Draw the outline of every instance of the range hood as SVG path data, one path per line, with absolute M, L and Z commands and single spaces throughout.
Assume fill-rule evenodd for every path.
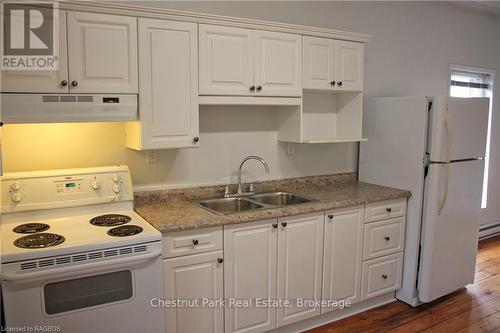
M 68 122 L 88 122 L 111 121 L 132 121 L 137 120 L 137 95 L 129 94 L 19 94 L 13 93 L 11 94 L 1 93 L 1 114 L 2 122 L 6 124 L 19 123 L 45 123 Z

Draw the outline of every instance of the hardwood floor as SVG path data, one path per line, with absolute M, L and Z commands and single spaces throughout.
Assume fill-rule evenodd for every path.
M 500 332 L 500 236 L 480 242 L 476 268 L 475 283 L 465 288 L 431 303 L 415 308 L 399 301 L 361 313 L 351 317 L 309 331 L 310 333 L 371 332 L 486 332 Z

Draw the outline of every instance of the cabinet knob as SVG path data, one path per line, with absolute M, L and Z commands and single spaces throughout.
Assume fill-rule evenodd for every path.
M 198 245 L 199 243 L 200 242 L 196 239 L 195 239 L 193 240 L 192 241 L 193 245 Z
M 68 81 L 66 80 L 62 80 L 60 84 L 62 85 L 60 86 L 66 87 L 68 85 Z
M 392 208 L 388 207 L 390 208 L 386 208 L 386 210 L 389 214 L 390 213 L 392 212 Z
M 288 226 L 287 225 L 287 222 L 283 222 L 280 224 L 284 227 Z
M 258 85 L 256 89 L 258 90 L 256 91 L 261 91 L 262 90 L 262 86 Z
M 331 86 L 333 86 L 337 83 L 334 81 L 332 81 L 330 82 Z
M 272 227 L 276 229 L 277 227 L 278 229 L 278 224 L 276 223 L 271 225 L 273 226 Z
M 223 261 L 223 258 L 218 258 L 217 261 L 219 264 L 223 263 L 224 259 Z
M 382 277 L 384 280 L 387 280 L 388 276 L 385 274 L 383 274 Z
M 193 140 L 194 144 L 195 143 L 199 142 L 199 137 L 194 137 Z
M 339 87 L 342 86 L 342 81 L 338 81 L 340 82 L 337 82 L 337 84 Z
M 390 237 L 389 236 L 385 236 L 384 238 L 386 241 L 390 241 Z
M 334 216 L 331 214 L 329 214 L 328 217 L 329 219 L 333 219 Z
M 76 81 L 72 81 L 71 84 L 74 88 L 75 87 L 78 85 L 78 82 Z
M 255 86 L 253 84 L 249 89 L 250 91 L 254 91 L 255 90 Z

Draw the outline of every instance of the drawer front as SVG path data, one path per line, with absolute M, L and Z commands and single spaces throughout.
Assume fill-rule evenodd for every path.
M 163 238 L 163 258 L 169 258 L 205 252 L 217 250 L 222 250 L 222 227 L 214 227 L 212 228 L 205 228 L 192 230 L 167 233 Z
M 365 224 L 364 229 L 364 237 L 363 260 L 371 259 L 403 251 L 404 246 L 405 216 L 392 219 Z
M 402 261 L 402 253 L 399 253 L 371 260 L 363 263 L 362 276 L 362 289 L 361 294 L 362 300 L 364 300 L 396 290 L 401 287 Z
M 367 204 L 366 208 L 365 217 L 365 222 L 370 222 L 392 218 L 406 215 L 406 198 L 394 200 Z

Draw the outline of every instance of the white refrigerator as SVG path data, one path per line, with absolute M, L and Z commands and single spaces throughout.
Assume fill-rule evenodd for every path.
M 384 98 L 366 98 L 363 118 L 364 136 L 369 140 L 360 144 L 359 163 L 359 180 L 409 190 L 412 194 L 408 202 L 402 288 L 395 293 L 397 298 L 414 306 L 437 299 L 473 282 L 478 241 L 485 151 L 486 147 L 489 105 L 489 98 L 412 97 Z

